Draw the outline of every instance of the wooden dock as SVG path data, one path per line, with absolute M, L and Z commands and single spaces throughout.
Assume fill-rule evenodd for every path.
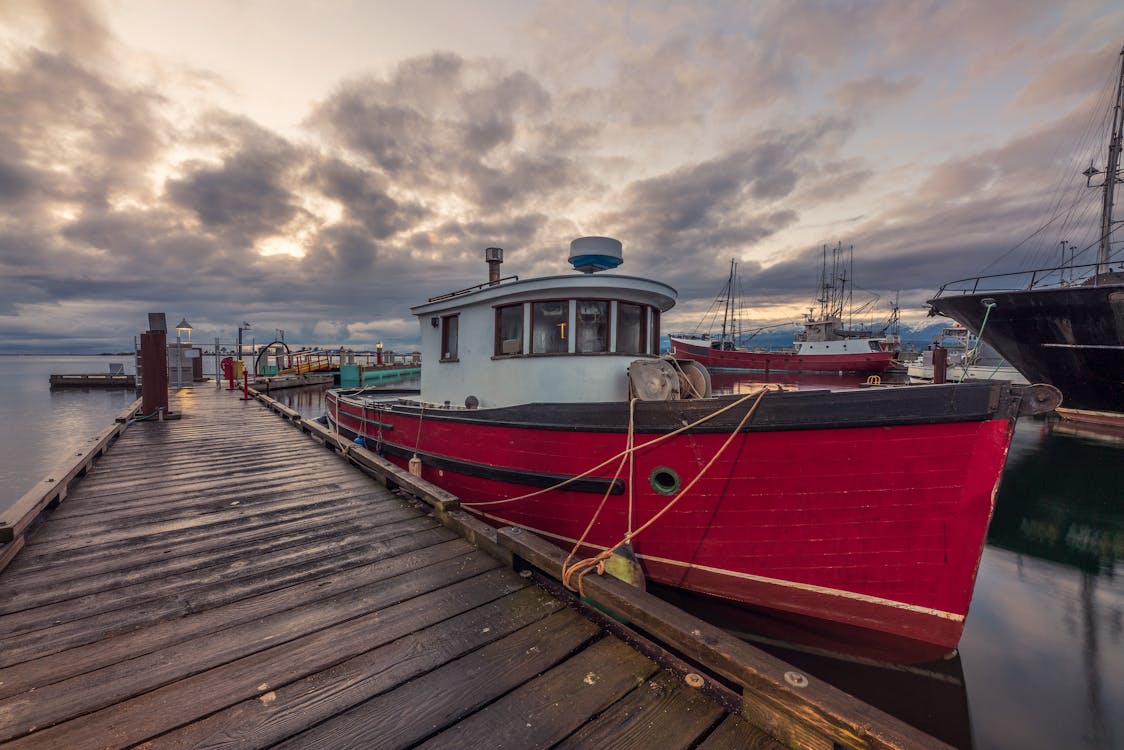
M 249 747 L 601 748 L 942 747 L 936 740 L 613 578 L 587 576 L 587 594 L 616 619 L 585 605 L 553 583 L 563 553 L 519 529 L 495 532 L 459 510 L 455 498 L 399 470 L 357 446 L 337 445 L 327 430 L 272 400 L 206 386 L 180 391 L 173 405 L 180 421 L 120 423 L 65 477 L 35 488 L 0 520 L 0 617 L 0 743 L 4 748 Z
M 49 374 L 49 383 L 52 388 L 134 388 L 136 384 L 136 378 L 133 374 L 115 373 L 97 373 L 95 374 Z

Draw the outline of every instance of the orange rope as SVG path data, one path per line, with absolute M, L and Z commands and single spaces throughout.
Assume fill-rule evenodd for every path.
M 599 505 L 579 539 L 575 543 L 562 566 L 562 580 L 566 581 L 569 575 L 567 571 L 569 563 L 576 555 L 578 550 L 595 524 L 611 493 L 612 487 L 618 477 L 627 460 L 630 466 L 630 478 L 633 461 L 634 451 L 634 408 L 638 399 L 632 398 L 629 404 L 629 418 L 626 442 L 626 450 L 622 452 L 620 463 Z M 631 480 L 628 487 L 629 499 L 629 516 L 627 520 L 628 525 L 631 529 L 631 515 L 633 488 Z M 603 563 L 600 568 L 603 572 Z
M 586 534 L 579 539 L 573 550 L 567 558 L 562 570 L 562 582 L 569 590 L 576 590 L 570 580 L 575 572 L 578 572 L 576 591 L 584 597 L 583 577 L 595 568 L 600 576 L 604 573 L 604 562 L 616 550 L 636 537 L 651 526 L 670 510 L 680 499 L 686 495 L 707 472 L 726 449 L 755 412 L 766 392 L 771 389 L 765 387 L 756 394 L 757 398 L 738 424 L 715 454 L 689 484 L 678 493 L 659 511 L 637 529 L 628 533 L 616 544 L 590 557 L 569 565 L 570 560 L 578 548 L 584 541 Z M 592 520 L 585 533 L 592 527 Z
M 628 455 L 630 451 L 634 452 L 655 445 L 696 427 L 736 407 L 754 397 L 759 392 L 752 392 L 724 407 L 689 424 L 636 446 L 630 447 L 588 470 L 549 487 L 519 496 L 492 501 L 478 502 L 461 502 L 461 506 L 475 508 L 505 504 L 527 499 L 556 490 L 596 472 L 618 459 Z M 760 393 L 769 390 L 767 386 Z

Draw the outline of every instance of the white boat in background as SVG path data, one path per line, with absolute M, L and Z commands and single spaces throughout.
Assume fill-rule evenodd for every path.
M 979 341 L 973 333 L 963 326 L 956 324 L 943 328 L 935 338 L 931 346 L 914 359 L 905 362 L 911 383 L 925 383 L 934 381 L 933 357 L 935 348 L 939 346 L 947 351 L 945 382 L 959 382 L 965 380 L 1005 380 L 1019 384 L 1028 384 L 1027 379 L 986 344 Z

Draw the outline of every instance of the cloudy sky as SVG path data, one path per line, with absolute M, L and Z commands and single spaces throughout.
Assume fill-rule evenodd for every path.
M 0 352 L 126 350 L 153 310 L 191 321 L 195 341 L 234 340 L 239 322 L 249 321 L 260 344 L 282 329 L 294 344 L 407 347 L 418 339 L 410 304 L 486 279 L 483 248 L 505 247 L 504 273 L 523 277 L 567 272 L 568 241 L 583 235 L 610 235 L 624 242 L 624 273 L 661 278 L 679 290 L 680 302 L 664 329 L 691 329 L 713 301 L 736 257 L 753 320 L 760 325 L 797 320 L 814 297 L 823 246 L 854 246 L 856 299 L 875 299 L 879 317 L 898 293 L 905 322 L 924 322 L 924 302 L 947 280 L 1054 261 L 1062 238 L 1080 250 L 1093 242 L 1098 196 L 1079 174 L 1091 162 L 1105 166 L 1104 118 L 1124 42 L 1124 5 L 1114 2 L 1037 0 L 658 2 L 366 0 L 0 0 Z

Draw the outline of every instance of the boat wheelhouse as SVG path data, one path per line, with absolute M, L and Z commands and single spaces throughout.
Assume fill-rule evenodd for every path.
M 381 399 L 367 391 L 330 390 L 326 402 L 333 429 L 458 496 L 462 508 L 492 524 L 522 526 L 570 550 L 583 570 L 609 559 L 628 558 L 654 583 L 819 621 L 870 656 L 907 661 L 933 658 L 954 648 L 962 631 L 999 479 L 1017 415 L 1051 409 L 1057 392 L 997 382 L 885 389 L 784 391 L 765 386 L 750 393 L 712 397 L 708 371 L 695 362 L 658 355 L 659 318 L 675 301 L 675 290 L 660 282 L 596 271 L 620 264 L 620 243 L 606 238 L 582 238 L 571 244 L 571 261 L 585 273 L 526 280 L 499 279 L 500 252 L 489 248 L 490 281 L 412 307 L 421 325 L 423 362 L 420 399 Z
M 502 281 L 495 272 L 490 282 L 434 298 L 411 309 L 421 322 L 423 362 L 421 384 L 422 398 L 430 404 L 486 408 L 509 406 L 548 399 L 553 402 L 623 401 L 629 399 L 627 367 L 638 358 L 659 358 L 660 315 L 674 305 L 677 291 L 664 283 L 630 276 L 591 274 L 556 276 L 535 279 Z M 620 259 L 620 241 L 597 237 L 577 240 L 571 259 L 592 255 Z M 491 263 L 502 263 L 502 250 L 490 248 Z

